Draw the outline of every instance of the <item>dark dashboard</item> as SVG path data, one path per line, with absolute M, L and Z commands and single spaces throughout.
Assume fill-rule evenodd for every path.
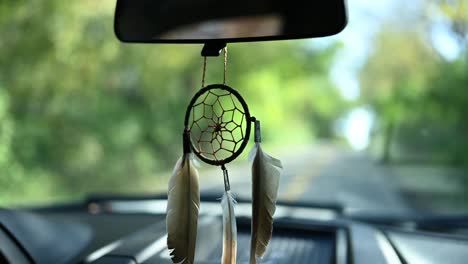
M 165 199 L 155 199 L 142 201 L 134 200 L 95 200 L 79 204 L 28 210 L 0 210 L 0 263 L 91 263 L 106 264 L 171 263 L 166 246 Z M 370 221 L 347 216 L 336 208 L 324 206 L 320 208 L 279 204 L 277 217 L 274 224 L 273 238 L 262 263 L 338 263 L 465 263 L 468 258 L 468 238 L 464 236 L 420 231 L 403 226 L 398 226 L 387 223 L 370 223 Z M 217 201 L 204 201 L 199 222 L 196 255 L 196 263 L 204 264 L 219 263 L 221 256 L 221 235 L 222 225 Z M 238 263 L 248 263 L 248 254 L 250 234 L 249 204 L 240 202 L 238 206 Z

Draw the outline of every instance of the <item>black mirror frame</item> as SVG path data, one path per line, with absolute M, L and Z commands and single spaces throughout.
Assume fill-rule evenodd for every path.
M 122 38 L 117 29 L 116 17 L 120 9 L 119 6 L 120 1 L 117 1 L 114 19 L 114 32 L 116 36 L 121 42 L 128 43 L 136 43 L 159 44 L 195 44 L 218 43 L 235 43 L 250 42 L 267 41 L 288 40 L 292 40 L 312 38 L 326 37 L 336 35 L 344 30 L 348 23 L 348 13 L 346 0 L 344 0 L 340 3 L 343 3 L 342 9 L 344 13 L 339 17 L 343 19 L 337 22 L 334 28 L 328 28 L 322 32 L 315 32 L 309 35 L 291 35 L 287 37 L 277 36 L 258 37 L 236 38 L 205 39 L 195 39 L 173 40 L 164 40 L 158 39 L 157 41 L 137 40 L 127 40 Z

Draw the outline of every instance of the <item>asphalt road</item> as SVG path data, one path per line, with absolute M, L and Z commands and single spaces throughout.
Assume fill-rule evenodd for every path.
M 410 210 L 408 205 L 393 182 L 391 173 L 384 167 L 372 160 L 364 153 L 359 153 L 340 147 L 327 144 L 313 146 L 301 151 L 297 151 L 283 155 L 277 153 L 276 157 L 282 160 L 284 169 L 280 180 L 279 199 L 287 201 L 300 201 L 338 203 L 344 206 L 348 211 L 365 211 L 383 213 L 403 213 Z M 247 198 L 251 197 L 251 165 L 245 161 L 236 161 L 228 166 L 232 192 L 238 196 Z M 218 169 L 201 169 L 201 191 L 222 191 L 224 188 L 222 184 L 222 172 Z

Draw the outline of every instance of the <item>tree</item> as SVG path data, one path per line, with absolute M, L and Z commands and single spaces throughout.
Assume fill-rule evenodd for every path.
M 202 59 L 199 55 L 201 45 L 128 45 L 117 42 L 113 30 L 114 0 L 99 1 L 89 0 L 72 2 L 53 0 L 47 1 L 5 1 L 0 4 L 0 28 L 2 35 L 0 42 L 0 145 L 0 170 L 7 164 L 15 164 L 15 170 L 10 174 L 19 179 L 14 183 L 15 189 L 2 189 L 0 203 L 30 201 L 41 197 L 41 201 L 75 198 L 90 192 L 154 192 L 166 188 L 165 172 L 169 171 L 181 150 L 181 136 L 184 113 L 191 95 L 201 87 Z M 275 42 L 262 44 L 253 43 L 230 45 L 227 79 L 229 85 L 239 90 L 245 97 L 253 112 L 263 123 L 265 141 L 278 143 L 282 140 L 301 142 L 312 140 L 314 135 L 331 136 L 329 131 L 334 116 L 344 109 L 339 96 L 328 78 L 327 72 L 337 47 L 315 50 L 309 49 L 306 42 Z M 221 82 L 223 74 L 222 59 L 208 59 L 207 83 Z M 0 182 L 10 182 L 10 177 L 3 177 Z

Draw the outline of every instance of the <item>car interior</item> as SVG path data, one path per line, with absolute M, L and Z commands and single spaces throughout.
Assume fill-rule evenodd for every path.
M 0 124 L 0 168 L 6 175 L 0 186 L 6 192 L 0 199 L 0 263 L 23 264 L 87 263 L 91 264 L 236 263 L 341 264 L 468 263 L 468 214 L 464 181 L 454 182 L 458 176 L 448 176 L 432 184 L 439 170 L 419 166 L 410 172 L 405 162 L 389 160 L 413 146 L 411 153 L 428 154 L 430 145 L 440 149 L 452 141 L 458 157 L 466 157 L 462 111 L 467 92 L 468 19 L 466 2 L 461 1 L 452 12 L 446 11 L 452 1 L 431 1 L 435 3 L 450 2 L 443 10 L 452 14 L 455 35 L 459 32 L 456 44 L 442 44 L 445 50 L 457 44 L 457 55 L 443 63 L 412 61 L 423 48 L 382 52 L 377 64 L 362 62 L 369 71 L 361 85 L 362 101 L 376 94 L 375 105 L 367 104 L 357 112 L 356 131 L 366 130 L 365 118 L 402 122 L 383 124 L 382 129 L 369 132 L 379 138 L 379 159 L 367 159 L 375 149 L 370 147 L 355 154 L 348 145 L 342 153 L 334 145 L 345 146 L 345 136 L 298 148 L 292 142 L 303 131 L 313 131 L 317 137 L 334 133 L 347 124 L 345 119 L 322 130 L 316 129 L 326 116 L 289 115 L 289 110 L 308 111 L 314 106 L 332 109 L 327 102 L 336 101 L 337 109 L 351 109 L 361 101 L 339 101 L 336 93 L 328 97 L 325 86 L 316 96 L 294 87 L 310 80 L 319 87 L 335 74 L 351 86 L 354 82 L 316 62 L 338 52 L 347 42 L 332 44 L 341 36 L 348 36 L 356 49 L 370 49 L 370 56 L 398 39 L 409 45 L 411 39 L 397 35 L 406 28 L 389 29 L 394 38 L 384 39 L 373 47 L 358 47 L 361 36 L 353 33 L 355 6 L 378 5 L 356 0 L 302 1 L 254 0 L 249 1 L 175 0 L 108 0 L 106 4 L 107 15 L 95 15 L 105 8 L 93 1 L 86 1 L 73 17 L 59 12 L 75 8 L 59 0 L 57 6 L 40 1 L 29 8 L 25 3 L 0 2 L 0 32 L 9 38 L 0 37 L 0 45 L 11 57 L 0 53 L 0 91 Z M 239 110 L 249 123 L 246 136 L 240 123 L 243 145 L 239 148 L 235 132 L 229 131 L 234 142 L 232 159 L 205 153 L 203 140 L 194 141 L 187 129 L 189 121 L 199 126 L 195 117 L 196 100 L 213 82 L 243 103 Z M 177 175 L 177 164 L 173 172 L 171 168 L 182 151 L 200 169 L 200 191 L 196 208 L 194 262 L 187 257 L 177 261 L 178 252 L 169 245 L 172 232 L 186 234 L 188 216 L 169 218 L 173 185 L 170 175 Z M 256 189 L 269 184 L 251 179 L 253 158 L 246 158 L 250 147 L 259 152 L 259 143 L 283 162 L 282 170 L 272 203 L 274 215 L 271 236 L 261 257 L 252 256 L 253 216 L 258 208 Z M 7 32 L 16 23 L 35 29 L 40 27 L 45 20 L 50 28 L 67 32 L 81 28 L 99 43 L 111 43 L 98 49 L 70 32 L 45 44 L 37 42 L 10 45 L 8 41 L 27 35 L 30 31 Z M 30 178 L 8 176 L 15 163 L 3 157 L 10 145 L 3 141 L 9 124 L 3 116 L 36 124 L 43 122 L 50 130 L 17 125 L 12 135 L 11 152 L 25 158 L 37 153 L 36 163 L 23 162 L 22 173 L 33 167 Z M 451 88 L 451 96 L 442 93 L 427 97 L 414 87 L 420 84 L 425 70 L 409 72 L 423 65 L 434 67 L 441 65 L 458 65 L 454 71 L 436 69 Z M 231 190 L 234 194 L 234 221 L 237 249 L 229 263 L 225 258 L 226 228 L 220 204 L 221 196 Z M 67 174 L 67 188 L 54 198 L 35 204 L 27 192 L 55 193 L 59 186 L 34 183 L 23 189 L 15 179 L 45 179 L 49 167 L 59 178 Z M 29 61 L 21 62 L 21 55 L 43 63 L 33 70 L 50 69 L 48 74 L 22 76 L 17 79 L 34 78 L 37 88 L 15 90 L 8 69 L 27 69 Z M 74 88 L 49 88 L 55 79 L 74 81 L 63 68 L 80 64 L 73 74 L 84 79 Z M 111 130 L 116 136 L 116 152 L 121 150 L 123 159 L 112 159 L 112 149 L 99 148 L 101 142 L 113 142 L 113 135 L 104 133 L 95 140 L 86 136 Z M 284 57 L 286 61 L 275 66 L 276 75 L 255 64 L 268 63 L 261 55 L 273 46 L 271 61 Z M 415 17 L 416 4 L 400 1 L 407 13 L 387 12 L 397 21 Z M 58 52 L 43 57 L 34 53 L 51 48 L 64 48 L 69 59 L 49 65 L 45 62 L 65 56 Z M 384 88 L 363 89 L 366 83 L 403 87 L 392 98 Z M 137 174 L 147 163 L 151 175 L 167 175 L 149 183 Z M 140 135 L 142 152 L 134 152 L 123 146 L 132 140 L 132 135 Z M 100 167 L 94 157 L 102 152 L 109 156 L 109 167 Z M 129 107 L 118 110 L 113 93 L 120 93 Z M 98 101 L 92 101 L 97 88 L 81 88 L 95 83 L 105 91 Z M 33 12 L 52 12 L 54 20 L 41 17 L 32 23 Z M 120 193 L 118 185 L 147 186 L 141 193 L 132 188 Z M 454 175 L 466 175 L 461 161 L 449 171 Z M 83 150 L 81 157 L 73 156 L 65 169 L 58 161 Z M 100 61 L 105 73 L 90 74 L 96 67 L 93 61 Z M 439 121 L 410 114 L 418 111 L 446 121 Z M 377 32 L 375 24 L 363 23 L 364 32 Z M 307 76 L 296 82 L 279 81 L 299 74 Z M 212 130 L 217 133 L 224 128 L 222 115 Z M 47 143 L 30 143 L 32 137 L 51 138 Z M 397 146 L 392 157 L 386 149 L 392 140 Z M 115 83 L 124 87 L 117 92 L 104 88 Z M 433 192 L 423 196 L 424 187 L 448 191 Z M 277 138 L 284 139 L 281 149 L 272 143 Z M 446 105 L 452 105 L 452 116 L 445 115 Z M 415 24 L 406 27 L 428 28 L 428 24 Z M 25 100 L 26 90 L 38 97 Z M 133 88 L 147 85 L 145 94 Z M 419 171 L 417 180 L 405 175 Z M 420 98 L 434 103 L 419 106 Z M 376 19 L 373 14 L 367 14 L 366 22 Z M 397 57 L 409 65 L 398 66 Z M 435 209 L 442 197 L 448 201 Z M 349 156 L 346 165 L 336 162 Z M 274 105 L 288 101 L 288 105 L 279 108 Z M 77 54 L 89 54 L 81 62 Z M 128 161 L 130 170 L 120 171 Z M 69 112 L 60 112 L 58 102 Z M 121 65 L 114 62 L 113 57 L 122 59 Z M 50 149 L 56 152 L 51 156 L 44 154 Z M 81 25 L 83 19 L 89 19 L 89 25 Z M 99 170 L 106 176 L 92 176 Z M 141 127 L 151 127 L 146 135 Z M 69 114 L 72 126 L 64 120 Z M 87 171 L 87 164 L 93 164 L 93 170 Z M 459 203 L 461 209 L 448 209 Z M 262 97 L 255 94 L 260 90 L 266 94 Z M 274 95 L 277 90 L 291 92 Z M 131 125 L 138 119 L 139 129 Z M 156 150 L 159 156 L 146 154 Z M 69 92 L 63 101 L 58 97 Z M 128 115 L 127 123 L 119 118 Z M 439 107 L 437 98 L 445 100 Z M 290 147 L 289 155 L 282 150 Z M 106 187 L 99 191 L 98 183 Z M 69 148 L 70 152 L 55 150 Z M 436 85 L 437 81 L 423 82 Z

